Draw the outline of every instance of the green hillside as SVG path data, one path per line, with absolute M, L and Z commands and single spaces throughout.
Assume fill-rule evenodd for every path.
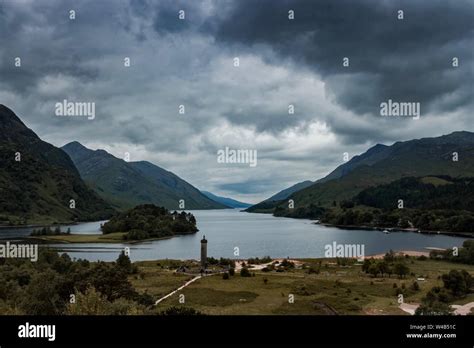
M 446 176 L 440 177 L 425 177 L 421 178 L 407 177 L 386 184 L 368 188 L 362 191 L 351 200 L 341 202 L 339 206 L 327 210 L 321 216 L 322 222 L 341 226 L 360 226 L 406 228 L 429 231 L 441 231 L 474 233 L 474 178 L 453 178 Z
M 42 140 L 31 130 L 7 107 L 0 104 L 0 224 L 22 224 L 53 223 L 104 219 L 109 217 L 115 212 L 110 206 L 85 185 L 73 163 L 65 152 Z M 75 209 L 70 208 L 71 199 L 75 201 Z
M 119 210 L 128 209 L 141 204 L 153 204 L 170 209 L 179 209 L 179 201 L 184 199 L 185 209 L 215 209 L 226 208 L 226 206 L 213 201 L 204 195 L 196 188 L 174 174 L 148 162 L 127 162 L 112 155 L 103 150 L 91 150 L 76 142 L 72 142 L 62 147 L 69 155 L 78 169 L 82 178 L 104 199 Z

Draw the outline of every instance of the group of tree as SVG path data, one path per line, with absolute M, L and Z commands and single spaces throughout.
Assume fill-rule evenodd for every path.
M 43 227 L 40 229 L 35 229 L 31 232 L 30 236 L 45 236 L 58 235 L 65 234 L 69 235 L 71 233 L 71 229 L 69 227 L 66 232 L 62 232 L 60 226 L 58 225 L 53 229 L 52 230 L 50 226 Z
M 430 251 L 430 257 L 434 259 L 441 259 L 452 262 L 457 263 L 469 264 L 474 265 L 474 240 L 467 240 L 463 242 L 463 246 L 457 249 L 436 250 Z
M 419 178 L 415 177 L 405 177 L 387 184 L 377 186 L 368 188 L 362 191 L 352 200 L 355 205 L 363 205 L 387 210 L 398 209 L 398 199 L 403 199 L 405 207 L 416 209 L 429 210 L 441 210 L 448 209 L 474 212 L 474 178 L 454 178 L 447 176 L 432 176 Z
M 128 240 L 141 240 L 151 238 L 157 238 L 171 236 L 181 234 L 189 234 L 197 232 L 196 221 L 195 217 L 191 213 L 181 212 L 170 212 L 165 208 L 156 206 L 152 204 L 146 204 L 137 206 L 125 212 L 120 213 L 112 218 L 102 226 L 102 232 L 105 234 L 116 232 L 127 232 L 124 238 Z
M 467 295 L 473 292 L 474 280 L 472 276 L 465 270 L 457 271 L 459 270 L 452 270 L 447 274 L 443 274 L 441 278 L 443 282 L 443 287 L 433 287 L 422 300 L 421 304 L 416 310 L 415 314 L 420 315 L 444 315 L 451 314 L 453 310 L 450 305 L 452 301 L 463 298 Z
M 272 258 L 269 256 L 265 256 L 261 258 L 258 257 L 252 258 L 247 259 L 247 263 L 249 264 L 253 264 L 257 265 L 260 264 L 264 264 L 272 262 Z
M 288 259 L 283 259 L 281 262 L 277 261 L 275 261 L 268 265 L 263 268 L 262 267 L 262 272 L 269 272 L 274 271 L 279 272 L 283 272 L 291 270 L 295 268 L 295 266 L 294 262 L 293 262 Z
M 235 268 L 235 260 L 233 260 L 229 258 L 222 258 L 222 257 L 219 259 L 212 257 L 208 257 L 207 260 L 208 265 L 218 266 L 231 268 Z
M 319 205 L 312 203 L 307 206 L 298 207 L 292 208 L 285 208 L 281 205 L 276 206 L 273 211 L 273 215 L 278 217 L 280 216 L 293 218 L 312 219 L 319 219 L 323 216 L 327 209 Z
M 390 278 L 392 274 L 396 274 L 399 278 L 403 278 L 410 274 L 410 269 L 407 265 L 404 257 L 397 256 L 391 251 L 385 255 L 383 259 L 365 258 L 362 267 L 362 271 L 375 277 L 379 275 L 383 277 L 387 274 Z
M 341 226 L 362 226 L 386 228 L 390 227 L 401 228 L 414 228 L 429 231 L 464 232 L 474 232 L 474 178 L 454 178 L 447 176 L 430 176 L 428 177 L 406 177 L 389 183 L 367 188 L 352 198 L 335 202 L 330 206 L 321 206 L 320 202 L 314 202 L 308 205 L 289 208 L 285 202 L 279 202 L 273 210 L 273 215 L 297 218 L 319 219 L 323 223 Z M 400 200 L 404 202 L 400 207 Z
M 128 278 L 130 274 L 136 272 L 136 268 L 130 262 L 129 258 L 122 253 L 115 263 L 96 262 L 92 263 L 86 260 L 73 260 L 66 254 L 59 255 L 54 251 L 46 249 L 40 249 L 38 261 L 34 262 L 24 259 L 0 259 L 0 314 L 50 315 L 75 314 L 135 314 L 142 313 L 155 302 L 151 296 L 145 293 L 138 293 L 133 287 Z

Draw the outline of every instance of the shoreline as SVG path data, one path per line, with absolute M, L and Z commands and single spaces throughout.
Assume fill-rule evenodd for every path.
M 153 241 L 170 239 L 181 235 L 168 236 L 160 237 L 150 238 L 139 240 L 126 240 L 120 238 L 126 233 L 122 232 L 115 232 L 117 233 L 103 234 L 76 234 L 62 235 L 40 236 L 28 236 L 17 239 L 20 240 L 31 241 L 35 241 L 41 244 L 79 244 L 83 243 L 104 244 L 122 243 L 125 244 L 136 244 Z
M 349 230 L 353 230 L 357 229 L 366 230 L 378 231 L 382 232 L 386 230 L 391 233 L 392 232 L 405 232 L 425 234 L 438 235 L 444 235 L 457 237 L 468 238 L 474 238 L 474 234 L 467 232 L 460 232 L 440 231 L 436 231 L 422 230 L 414 228 L 410 228 L 388 227 L 379 227 L 360 225 L 362 226 L 354 225 L 339 225 L 324 223 L 313 222 L 313 224 L 322 225 L 328 227 L 333 227 L 341 229 Z M 315 220 L 310 219 L 311 221 Z
M 108 219 L 104 220 L 88 221 L 79 221 L 63 222 L 59 223 L 43 224 L 36 224 L 14 225 L 0 225 L 0 231 L 3 229 L 14 229 L 33 228 L 41 228 L 45 227 L 62 226 L 73 226 L 81 224 L 90 223 L 92 223 L 104 221 L 108 221 Z
M 466 238 L 474 238 L 474 232 L 462 232 L 442 231 L 438 231 L 422 230 L 415 228 L 386 227 L 371 226 L 363 225 L 339 225 L 319 222 L 319 219 L 302 217 L 302 218 L 297 217 L 285 216 L 275 216 L 271 211 L 265 212 L 260 212 L 243 210 L 243 212 L 254 214 L 269 214 L 274 217 L 281 218 L 285 218 L 299 220 L 306 220 L 311 221 L 312 224 L 325 226 L 326 227 L 333 227 L 345 230 L 355 230 L 353 229 L 365 230 L 382 231 L 387 230 L 390 232 L 406 232 L 426 234 L 437 235 L 443 235 Z

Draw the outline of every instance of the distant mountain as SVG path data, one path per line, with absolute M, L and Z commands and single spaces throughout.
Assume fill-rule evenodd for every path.
M 251 206 L 252 204 L 241 202 L 230 198 L 218 196 L 206 191 L 200 191 L 206 196 L 214 201 L 218 202 L 231 208 L 246 208 Z
M 141 204 L 153 204 L 170 209 L 179 209 L 179 201 L 184 199 L 185 209 L 219 209 L 227 207 L 206 197 L 196 188 L 174 174 L 146 161 L 134 162 L 127 162 L 114 156 L 103 150 L 92 150 L 75 141 L 63 146 L 63 150 L 69 155 L 79 171 L 81 176 L 100 196 L 119 210 L 129 209 Z
M 308 180 L 296 184 L 290 187 L 279 192 L 266 200 L 267 201 L 278 201 L 286 199 L 292 194 L 305 188 L 311 186 L 314 182 Z
M 114 209 L 86 186 L 68 155 L 62 150 L 42 140 L 17 117 L 12 110 L 0 104 L 0 224 L 26 224 L 45 223 L 49 224 L 63 222 L 106 219 L 115 213 Z
M 324 178 L 317 181 L 312 185 L 294 193 L 289 197 L 295 201 L 295 208 L 313 206 L 330 206 L 335 202 L 350 199 L 366 188 L 392 182 L 404 177 L 417 177 L 433 175 L 448 175 L 454 178 L 465 176 L 474 176 L 474 133 L 462 131 L 438 137 L 418 139 L 396 143 L 390 146 L 376 145 L 360 156 L 355 156 L 348 162 L 341 165 Z M 247 209 L 252 212 L 261 210 L 272 211 L 278 204 L 281 209 L 286 209 L 284 202 L 270 204 L 266 201 Z M 454 152 L 458 154 L 458 161 L 453 161 Z
M 312 185 L 314 182 L 308 180 L 296 184 L 279 192 L 267 199 L 261 202 L 251 206 L 245 210 L 249 212 L 264 213 L 269 213 L 273 212 L 273 209 L 277 206 L 280 201 L 285 200 L 294 193 Z

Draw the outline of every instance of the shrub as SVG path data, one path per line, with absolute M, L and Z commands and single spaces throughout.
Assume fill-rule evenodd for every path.
M 249 271 L 246 267 L 243 267 L 240 272 L 240 276 L 243 277 L 251 277 L 251 273 Z

